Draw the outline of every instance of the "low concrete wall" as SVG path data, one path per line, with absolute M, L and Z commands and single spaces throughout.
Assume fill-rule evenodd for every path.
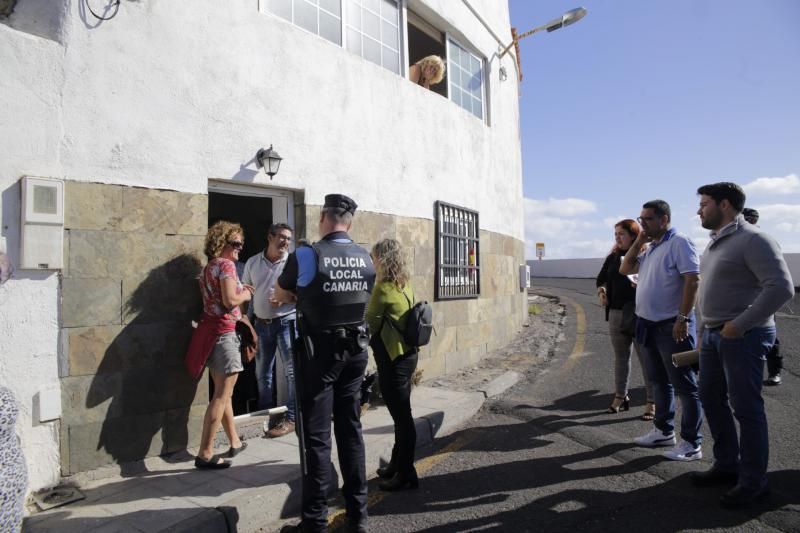
M 585 258 L 579 259 L 531 260 L 526 262 L 530 266 L 531 278 L 595 278 L 603 264 L 604 258 Z
M 595 278 L 603 264 L 604 258 L 583 258 L 579 259 L 533 260 L 526 261 L 531 271 L 531 278 Z M 783 254 L 793 279 L 796 287 L 800 285 L 800 253 Z

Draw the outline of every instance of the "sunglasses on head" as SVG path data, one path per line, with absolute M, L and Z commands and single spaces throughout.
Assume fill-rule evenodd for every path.
M 239 250 L 243 248 L 243 241 L 239 241 L 237 240 L 235 241 L 228 241 L 228 244 L 235 249 L 239 249 Z

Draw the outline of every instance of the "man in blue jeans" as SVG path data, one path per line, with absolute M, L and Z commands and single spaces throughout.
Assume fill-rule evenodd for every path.
M 702 411 L 699 398 L 696 373 L 690 366 L 677 368 L 672 364 L 671 354 L 693 349 L 695 345 L 695 315 L 693 310 L 698 286 L 699 260 L 694 244 L 689 238 L 670 227 L 671 209 L 664 200 L 654 200 L 644 204 L 639 219 L 642 230 L 626 254 L 620 266 L 620 273 L 627 275 L 638 273 L 636 300 L 636 340 L 639 344 L 646 372 L 652 384 L 656 412 L 651 432 L 635 439 L 636 444 L 647 447 L 675 446 L 663 454 L 667 459 L 681 461 L 694 461 L 702 458 L 700 427 L 702 423 Z M 682 409 L 680 443 L 675 443 L 675 395 L 680 399 Z
M 741 212 L 745 203 L 745 194 L 738 184 L 723 182 L 699 187 L 700 203 L 698 213 L 704 228 L 711 230 L 711 240 L 702 256 L 701 269 L 700 308 L 705 327 L 700 356 L 700 394 L 714 442 L 714 463 L 710 470 L 693 473 L 692 480 L 695 486 L 736 485 L 721 496 L 721 505 L 731 508 L 744 507 L 767 496 L 769 492 L 766 475 L 769 452 L 768 425 L 761 392 L 765 357 L 775 342 L 774 313 L 794 296 L 794 285 L 778 244 L 755 225 L 747 223 Z M 735 420 L 740 424 L 738 437 Z
M 291 324 L 296 316 L 294 303 L 279 304 L 274 298 L 274 287 L 285 266 L 293 232 L 288 225 L 280 223 L 270 225 L 267 238 L 269 244 L 263 252 L 250 258 L 245 265 L 242 282 L 255 287 L 252 303 L 254 314 L 254 326 L 259 338 L 259 347 L 256 358 L 256 374 L 259 398 L 258 405 L 259 409 L 267 409 L 273 407 L 273 379 L 276 351 L 281 355 L 288 392 L 287 415 L 281 422 L 267 431 L 266 436 L 271 438 L 280 437 L 295 430 L 294 378 L 292 361 Z

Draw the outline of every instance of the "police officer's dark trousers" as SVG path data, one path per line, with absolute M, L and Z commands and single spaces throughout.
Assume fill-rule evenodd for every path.
M 305 444 L 307 452 L 307 474 L 303 481 L 302 519 L 305 530 L 326 531 L 328 512 L 326 498 L 331 480 L 331 412 L 334 418 L 334 429 L 343 484 L 342 488 L 348 520 L 356 524 L 367 519 L 367 485 L 365 467 L 365 455 L 361 424 L 359 419 L 360 403 L 360 390 L 368 359 L 367 352 L 337 354 L 332 351 L 333 339 L 314 338 L 315 350 L 315 359 L 303 361 L 303 386 L 302 409 L 305 426 Z

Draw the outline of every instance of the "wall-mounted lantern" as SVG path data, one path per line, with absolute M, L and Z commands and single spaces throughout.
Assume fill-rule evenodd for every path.
M 271 144 L 268 149 L 260 148 L 256 155 L 257 168 L 264 168 L 266 174 L 272 179 L 275 174 L 277 174 L 282 160 L 278 153 L 273 148 Z

